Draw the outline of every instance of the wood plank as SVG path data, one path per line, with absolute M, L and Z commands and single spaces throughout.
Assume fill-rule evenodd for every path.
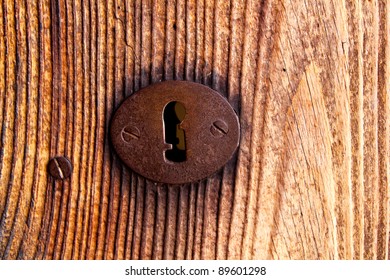
M 385 0 L 298 1 L 284 0 L 212 0 L 108 0 L 1 0 L 0 8 L 0 259 L 389 259 L 390 219 L 390 105 L 390 2 Z M 240 145 L 236 154 L 222 170 L 199 182 L 178 186 L 154 183 L 126 168 L 114 153 L 107 133 L 112 113 L 126 97 L 149 84 L 169 79 L 194 81 L 211 87 L 227 98 L 239 116 L 242 130 Z M 46 166 L 50 158 L 59 155 L 67 156 L 73 164 L 72 177 L 58 182 L 48 175 Z

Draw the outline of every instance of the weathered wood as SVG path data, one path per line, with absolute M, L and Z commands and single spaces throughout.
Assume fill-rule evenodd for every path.
M 5 259 L 374 259 L 389 259 L 390 126 L 390 68 L 390 4 L 388 0 L 293 1 L 285 0 L 132 0 L 83 1 L 79 0 L 3 0 L 0 5 L 0 140 L 0 258 Z M 190 80 L 208 85 L 226 96 L 239 115 L 242 128 L 241 142 L 237 154 L 220 172 L 201 182 L 175 187 L 155 184 L 133 173 L 122 165 L 110 146 L 107 132 L 111 114 L 124 98 L 152 83 L 167 79 Z M 56 181 L 47 174 L 46 166 L 50 158 L 57 155 L 67 156 L 73 163 L 73 176 L 64 182 Z

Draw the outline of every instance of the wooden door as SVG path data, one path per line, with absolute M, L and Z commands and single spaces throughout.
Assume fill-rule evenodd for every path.
M 389 97 L 390 85 L 389 0 L 296 0 L 100 0 L 2 0 L 0 6 L 0 140 L 0 257 L 4 259 L 389 259 L 389 134 Z M 221 171 L 200 182 L 179 186 L 155 184 L 128 170 L 113 152 L 107 133 L 111 114 L 126 97 L 149 84 L 171 79 L 193 81 L 207 85 L 226 97 L 238 113 L 242 129 L 240 145 L 236 155 Z M 68 180 L 54 180 L 47 172 L 48 161 L 55 156 L 66 156 L 72 161 L 73 173 Z

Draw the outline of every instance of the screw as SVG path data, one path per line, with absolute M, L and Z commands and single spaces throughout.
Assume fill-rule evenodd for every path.
M 218 120 L 214 122 L 210 128 L 210 131 L 213 135 L 214 136 L 219 138 L 222 137 L 228 133 L 229 129 L 228 130 L 228 126 L 224 121 Z
M 51 176 L 57 179 L 59 179 L 63 180 L 67 178 L 71 175 L 72 171 L 72 165 L 70 161 L 65 157 L 61 156 L 59 157 L 55 157 L 50 160 L 48 164 L 48 171 Z
M 127 142 L 128 143 L 135 139 L 136 140 L 138 140 L 140 137 L 140 132 L 138 128 L 134 126 L 130 125 L 129 125 L 125 127 L 124 127 L 122 131 L 122 137 L 123 141 Z

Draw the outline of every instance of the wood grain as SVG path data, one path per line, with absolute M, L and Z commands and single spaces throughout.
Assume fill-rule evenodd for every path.
M 389 259 L 390 198 L 390 105 L 390 0 L 261 0 L 101 0 L 1 0 L 0 8 L 0 258 L 5 259 Z M 152 83 L 169 79 L 194 81 L 210 86 L 226 97 L 239 115 L 242 130 L 239 150 L 233 159 L 220 171 L 203 181 L 181 186 L 160 185 L 147 180 L 127 169 L 113 152 L 107 133 L 112 113 L 127 96 Z M 64 181 L 56 181 L 47 174 L 46 166 L 50 158 L 59 155 L 67 156 L 73 164 L 72 177 Z

